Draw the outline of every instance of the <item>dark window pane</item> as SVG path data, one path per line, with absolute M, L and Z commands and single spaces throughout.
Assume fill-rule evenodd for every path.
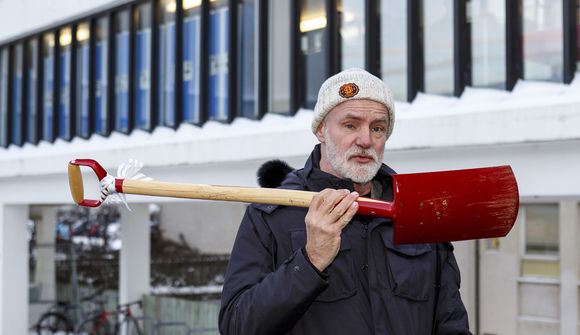
M 109 22 L 108 18 L 102 18 L 97 21 L 96 28 L 96 36 L 94 56 L 95 58 L 95 108 L 95 132 L 101 134 L 106 134 L 108 131 L 108 115 L 107 111 L 108 89 L 108 46 Z
M 228 58 L 229 52 L 229 9 L 227 0 L 217 0 L 210 3 L 210 14 L 209 65 L 209 118 L 215 120 L 227 120 L 229 99 L 228 94 L 229 72 Z
M 184 16 L 183 27 L 183 120 L 187 122 L 200 123 L 200 46 L 201 38 L 200 31 L 201 15 L 200 17 L 201 1 L 183 1 Z
M 238 49 L 240 54 L 238 67 L 240 72 L 239 99 L 238 106 L 242 116 L 253 118 L 257 117 L 256 100 L 256 86 L 255 73 L 257 69 L 255 61 L 256 41 L 255 31 L 256 19 L 256 8 L 254 0 L 245 0 L 240 4 L 239 13 L 239 22 L 240 26 L 238 40 Z
M 115 17 L 115 87 L 114 108 L 115 130 L 126 133 L 129 131 L 129 75 L 130 61 L 129 57 L 130 39 L 130 22 L 129 11 L 126 10 L 118 13 Z
M 472 51 L 472 82 L 473 86 L 490 87 L 502 89 L 506 89 L 506 7 L 505 0 L 471 0 L 471 29 Z
M 290 29 L 291 25 L 290 18 L 290 1 L 269 0 L 269 25 L 268 29 L 269 35 L 269 46 L 268 50 L 269 54 L 268 79 L 269 112 L 278 113 L 289 113 L 291 108 L 290 101 L 290 42 L 291 38 Z
M 76 59 L 76 86 L 75 90 L 76 98 L 76 130 L 78 135 L 84 138 L 88 138 L 90 136 L 89 121 L 89 52 L 90 46 L 89 42 L 90 34 L 89 23 L 82 23 L 77 26 L 76 37 L 77 42 Z
M 159 69 L 158 67 L 159 77 L 158 89 L 159 95 L 158 100 L 159 108 L 158 108 L 161 118 L 161 123 L 171 127 L 175 127 L 175 69 L 175 17 L 176 5 L 174 0 L 160 0 L 160 7 L 161 16 L 159 26 L 159 52 L 158 59 Z
M 8 65 L 9 57 L 9 53 L 8 48 L 4 48 L 0 50 L 0 146 L 5 148 L 8 144 L 8 87 L 9 73 L 9 63 Z
M 135 76 L 134 80 L 135 84 L 135 124 L 137 128 L 146 129 L 151 129 L 152 126 L 151 121 L 151 78 L 150 74 L 151 62 L 151 4 L 145 4 L 137 7 L 136 16 L 136 24 L 137 28 L 135 46 Z
M 423 11 L 424 55 L 424 81 L 426 93 L 452 95 L 454 91 L 454 59 L 453 54 L 454 50 L 453 33 L 453 0 L 423 0 Z
M 540 0 L 523 0 L 523 33 L 524 79 L 533 80 L 563 81 L 563 4 L 562 0 L 539 1 Z
M 60 31 L 59 38 L 60 53 L 59 62 L 59 83 L 58 87 L 59 91 L 59 114 L 58 121 L 59 137 L 66 139 L 70 139 L 71 135 L 70 122 L 71 113 L 70 102 L 70 97 L 71 55 L 72 32 L 70 28 L 65 28 Z
M 37 125 L 38 127 L 37 102 L 37 89 L 38 53 L 38 44 L 37 40 L 31 40 L 26 45 L 26 55 L 27 53 L 26 62 L 26 83 L 27 87 L 26 90 L 27 94 L 26 115 L 26 141 L 32 143 L 36 143 L 38 139 L 37 137 L 38 132 Z
M 23 68 L 23 47 L 21 43 L 13 47 L 12 54 L 13 73 L 12 76 L 12 103 L 11 124 L 12 136 L 11 143 L 18 145 L 22 145 L 22 127 L 23 117 L 22 94 Z
M 324 0 L 304 0 L 302 4 L 301 12 L 300 16 L 301 48 L 303 59 L 304 96 L 304 101 L 303 106 L 310 109 L 313 109 L 317 99 L 318 91 L 322 83 L 327 77 L 327 52 L 326 48 L 327 30 L 327 16 Z
M 407 101 L 407 8 L 406 1 L 394 0 L 381 0 L 380 14 L 381 20 L 381 77 L 391 89 L 396 100 Z
M 55 61 L 54 52 L 55 44 L 54 35 L 50 33 L 43 36 L 43 85 L 42 83 L 43 91 L 42 90 L 43 98 L 43 125 L 42 138 L 47 141 L 52 142 L 54 138 L 54 101 L 54 71 Z
M 338 3 L 338 8 L 341 43 L 341 61 L 342 69 L 352 68 L 353 67 L 365 69 L 365 24 L 366 20 L 365 13 L 365 7 L 360 0 L 340 0 Z

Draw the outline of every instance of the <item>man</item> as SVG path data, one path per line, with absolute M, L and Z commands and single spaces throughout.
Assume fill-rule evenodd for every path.
M 391 175 L 395 172 L 382 163 L 385 144 L 392 132 L 394 124 L 394 105 L 390 90 L 380 79 L 360 69 L 349 69 L 329 78 L 321 85 L 311 127 L 319 142 L 303 169 L 289 173 L 282 184 L 281 188 L 314 191 L 318 192 L 308 209 L 268 205 L 250 205 L 244 217 L 233 248 L 224 286 L 219 321 L 221 334 L 350 334 L 389 334 L 394 335 L 469 334 L 467 315 L 459 294 L 460 275 L 450 244 L 393 245 L 393 223 L 387 219 L 358 216 L 356 198 L 363 196 L 391 201 L 393 196 Z

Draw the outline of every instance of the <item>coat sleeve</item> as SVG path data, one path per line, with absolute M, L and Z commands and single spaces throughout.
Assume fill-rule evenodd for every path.
M 292 328 L 315 298 L 327 287 L 328 283 L 312 266 L 306 258 L 301 250 L 297 250 L 286 260 L 275 269 L 273 264 L 275 243 L 271 232 L 264 220 L 262 212 L 249 205 L 240 227 L 232 251 L 223 289 L 219 320 L 219 326 L 221 335 L 234 334 L 282 334 L 288 332 Z
M 460 286 L 460 272 L 451 247 L 447 248 L 443 247 L 444 251 L 445 250 L 441 265 L 441 287 L 438 302 L 436 318 L 436 329 L 435 334 L 440 335 L 471 335 L 469 328 L 467 312 L 461 298 L 459 290 Z

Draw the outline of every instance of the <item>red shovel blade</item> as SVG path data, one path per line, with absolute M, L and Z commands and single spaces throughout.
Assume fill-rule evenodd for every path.
M 394 240 L 396 244 L 411 243 L 428 243 L 499 237 L 505 237 L 515 223 L 519 206 L 519 197 L 517 185 L 512 169 L 508 166 L 494 167 L 449 171 L 395 175 L 393 180 L 394 192 Z

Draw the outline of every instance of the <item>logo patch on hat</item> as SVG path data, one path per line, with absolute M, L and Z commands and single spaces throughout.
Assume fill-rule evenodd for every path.
M 354 83 L 347 83 L 343 85 L 342 85 L 339 90 L 339 95 L 344 98 L 351 98 L 357 95 L 359 91 L 359 90 L 358 86 Z

